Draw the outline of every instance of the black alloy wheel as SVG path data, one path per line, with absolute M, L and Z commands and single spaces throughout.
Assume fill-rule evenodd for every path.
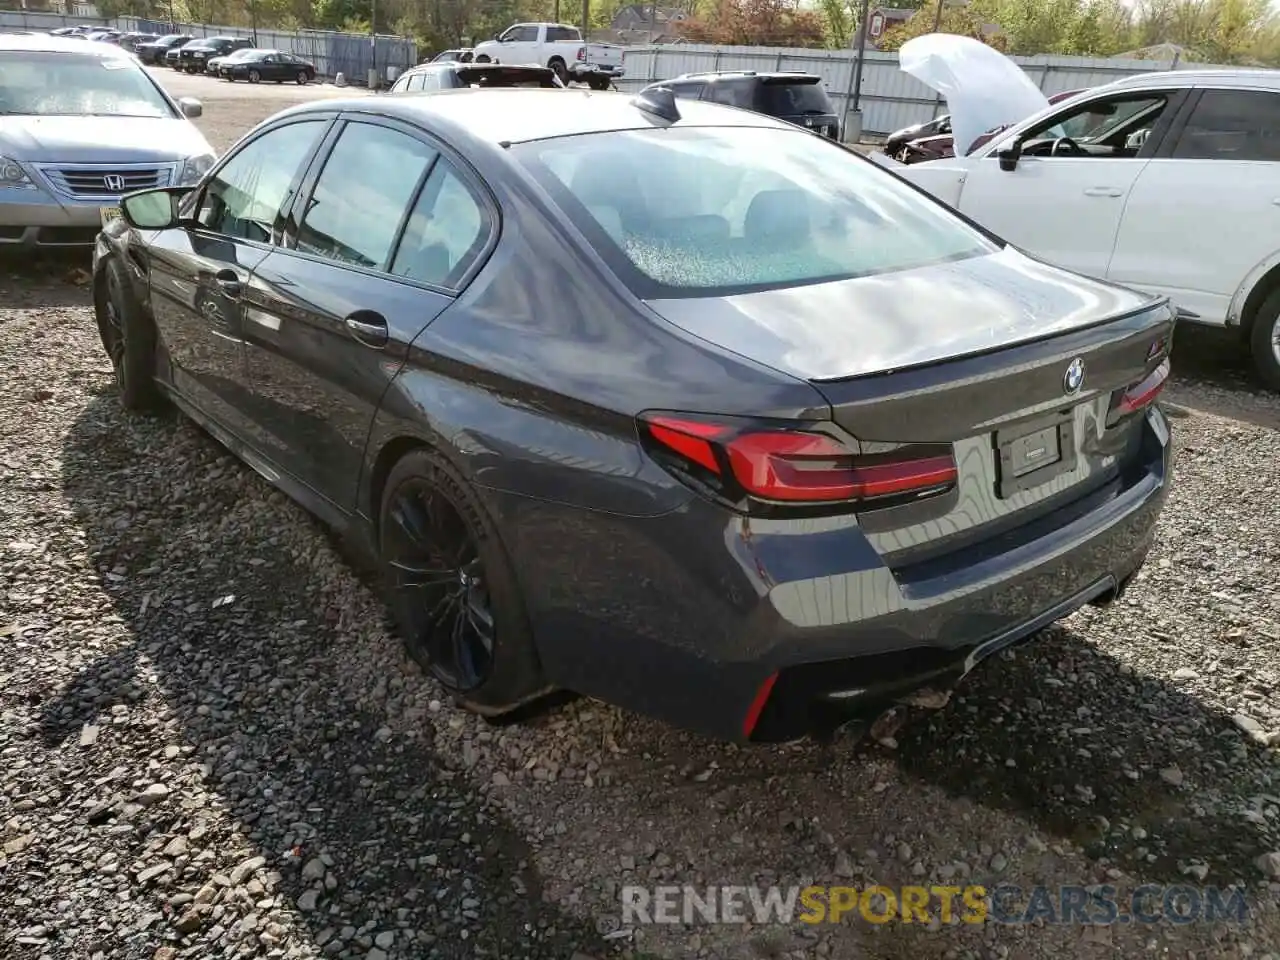
M 261 75 L 259 71 L 255 69 L 251 69 L 248 73 L 248 81 L 251 83 L 259 83 L 261 79 Z
M 123 408 L 136 412 L 153 412 L 162 405 L 162 396 L 155 380 L 156 364 L 156 342 L 155 329 L 148 317 L 144 315 L 132 291 L 124 268 L 117 259 L 111 258 L 103 269 L 102 282 L 95 284 L 95 308 L 101 340 L 109 358 Z
M 442 489 L 423 478 L 412 477 L 397 486 L 389 506 L 389 529 L 384 531 L 383 556 L 393 576 L 407 622 L 407 643 L 412 656 L 450 690 L 462 694 L 480 687 L 488 678 L 494 662 L 496 628 L 486 572 L 475 539 L 464 516 L 465 510 Z
M 306 85 L 311 79 L 308 71 L 304 70 L 299 70 L 295 78 L 297 85 Z

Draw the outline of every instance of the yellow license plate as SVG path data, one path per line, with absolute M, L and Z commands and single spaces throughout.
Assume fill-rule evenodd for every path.
M 112 221 L 116 219 L 120 219 L 122 215 L 120 207 L 104 207 L 100 208 L 101 222 L 104 228 Z

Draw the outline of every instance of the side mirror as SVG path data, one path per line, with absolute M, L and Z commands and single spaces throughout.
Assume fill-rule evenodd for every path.
M 493 40 L 497 42 L 504 42 L 503 38 L 501 34 L 493 34 Z
M 997 155 L 1001 169 L 1007 172 L 1011 172 L 1016 169 L 1021 153 L 1021 142 L 1015 141 L 1011 146 L 999 149 Z
M 195 98 L 189 97 L 181 97 L 178 102 L 181 110 L 184 116 L 190 119 L 198 118 L 202 116 L 203 110 L 201 101 Z
M 136 192 L 121 198 L 121 212 L 126 221 L 134 228 L 148 230 L 168 229 L 180 225 L 179 205 L 182 196 L 190 192 L 190 188 L 165 188 Z

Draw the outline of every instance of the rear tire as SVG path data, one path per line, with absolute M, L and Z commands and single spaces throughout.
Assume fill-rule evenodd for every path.
M 1280 393 L 1280 287 L 1270 293 L 1258 309 L 1250 333 L 1249 344 L 1255 368 L 1260 379 L 1267 388 Z
M 553 70 L 561 82 L 567 86 L 569 82 L 569 73 L 564 61 L 557 57 L 551 59 L 548 64 L 548 67 Z
M 491 59 L 488 55 L 484 54 L 480 54 L 474 58 L 474 63 L 490 63 Z
M 260 72 L 256 70 L 250 70 L 248 73 L 248 81 L 251 83 L 256 84 L 260 82 L 261 78 Z
M 95 308 L 101 339 L 111 362 L 122 405 L 128 411 L 139 413 L 156 411 L 162 406 L 163 396 L 155 381 L 157 340 L 155 327 L 134 295 L 127 273 L 117 258 L 113 257 L 108 260 L 101 279 L 95 286 Z
M 389 607 L 411 657 L 427 672 L 436 678 L 461 705 L 484 716 L 497 717 L 525 707 L 552 692 L 542 673 L 520 591 L 508 557 L 489 516 L 469 484 L 434 450 L 419 448 L 408 453 L 390 470 L 380 503 L 378 536 L 381 567 L 390 587 Z

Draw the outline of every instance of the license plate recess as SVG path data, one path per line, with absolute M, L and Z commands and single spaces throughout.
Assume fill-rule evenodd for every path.
M 998 470 L 997 491 L 1000 498 L 1006 498 L 1023 490 L 1043 484 L 1061 474 L 1075 469 L 1077 461 L 1074 410 L 1069 410 L 996 432 L 995 437 Z

